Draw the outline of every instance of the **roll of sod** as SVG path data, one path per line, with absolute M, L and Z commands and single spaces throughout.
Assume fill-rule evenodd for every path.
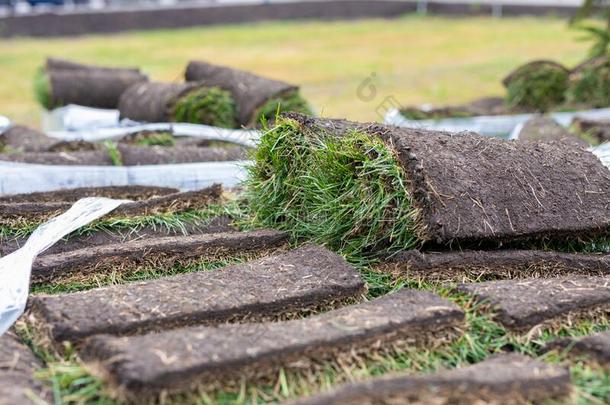
M 562 65 L 552 61 L 541 60 L 528 63 L 518 68 L 506 77 L 503 81 L 507 91 L 506 101 L 511 108 L 518 108 L 530 111 L 547 111 L 563 103 L 565 99 L 565 94 L 568 87 L 568 82 L 569 70 Z
M 569 86 L 567 96 L 570 103 L 578 105 L 584 105 L 597 108 L 610 106 L 610 57 L 606 56 L 592 59 L 580 65 L 572 71 L 570 75 Z
M 184 122 L 209 125 L 226 128 L 233 128 L 237 126 L 235 102 L 229 92 L 216 87 L 201 83 L 170 83 L 149 82 L 136 84 L 127 89 L 120 99 L 119 106 L 121 117 L 143 122 Z
M 310 106 L 300 95 L 298 86 L 280 81 L 262 77 L 252 73 L 229 67 L 212 64 L 200 61 L 193 61 L 188 64 L 185 75 L 186 81 L 202 81 L 211 86 L 217 86 L 231 93 L 237 104 L 239 125 L 250 126 L 260 123 L 261 119 L 271 120 L 275 118 L 278 111 L 289 112 L 297 112 L 305 114 L 311 114 Z
M 66 59 L 50 57 L 46 61 L 46 68 L 50 70 L 95 70 L 115 72 L 122 72 L 129 71 L 139 73 L 141 69 L 133 67 L 109 67 L 97 65 L 87 64 L 71 61 Z
M 256 220 L 289 231 L 296 237 L 308 237 L 349 254 L 383 253 L 411 248 L 426 242 L 445 244 L 489 241 L 494 243 L 521 239 L 552 238 L 603 235 L 610 233 L 610 171 L 591 153 L 564 143 L 535 143 L 506 141 L 469 133 L 455 134 L 335 120 L 315 119 L 296 114 L 279 117 L 277 125 L 263 134 L 248 176 L 247 197 Z
M 121 95 L 127 88 L 136 83 L 148 81 L 148 77 L 137 69 L 129 68 L 110 68 L 87 65 L 82 65 L 67 61 L 55 59 L 49 59 L 45 67 L 36 72 L 34 80 L 34 88 L 36 97 L 40 104 L 47 109 L 51 109 L 70 104 L 75 104 L 100 108 L 116 108 Z

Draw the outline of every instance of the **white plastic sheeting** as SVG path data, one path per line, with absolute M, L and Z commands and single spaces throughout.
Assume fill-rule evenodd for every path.
M 597 146 L 590 149 L 592 153 L 596 155 L 604 165 L 610 169 L 610 142 Z
M 46 191 L 68 188 L 141 185 L 160 186 L 177 188 L 184 191 L 200 189 L 216 183 L 229 187 L 237 186 L 245 177 L 244 161 L 214 162 L 119 167 L 109 166 L 70 166 L 27 164 L 0 161 L 0 195 Z M 61 140 L 70 141 L 82 140 L 92 142 L 107 140 L 116 140 L 131 134 L 143 131 L 167 131 L 177 137 L 185 136 L 212 141 L 223 141 L 247 147 L 256 147 L 261 134 L 256 130 L 227 129 L 204 125 L 181 123 L 159 123 L 141 124 L 129 121 L 119 122 L 119 112 L 115 110 L 106 110 L 72 105 L 54 110 L 46 116 L 47 121 L 45 126 L 65 129 L 46 132 L 48 136 Z M 10 126 L 10 120 L 3 121 L 0 116 L 0 133 L 3 122 Z
M 22 248 L 0 259 L 0 335 L 4 334 L 24 312 L 29 292 L 31 268 L 36 257 L 65 236 L 83 226 L 105 215 L 127 201 L 93 197 L 79 200 L 66 212 L 38 227 L 32 234 Z
M 169 187 L 176 188 L 184 191 L 201 189 L 216 183 L 229 187 L 237 186 L 245 177 L 247 161 L 231 161 L 227 162 L 210 162 L 179 164 L 131 166 L 70 166 L 30 164 L 6 162 L 0 162 L 0 195 L 48 191 L 86 187 L 123 186 L 135 185 Z
M 6 117 L 2 116 L 0 116 L 0 133 L 4 131 L 6 129 L 11 125 L 11 121 Z
M 75 131 L 100 128 L 115 127 L 119 125 L 120 117 L 120 112 L 115 109 L 104 109 L 81 106 L 72 104 L 66 106 L 43 112 L 43 129 L 48 131 L 51 130 L 60 130 Z
M 472 131 L 484 135 L 505 138 L 511 138 L 519 134 L 515 130 L 536 114 L 526 114 L 491 116 L 483 116 L 463 118 L 450 118 L 435 120 L 411 120 L 407 119 L 396 109 L 390 109 L 385 116 L 384 123 L 403 127 L 420 128 L 434 130 L 442 130 L 452 132 L 459 132 Z M 580 117 L 593 120 L 604 119 L 610 119 L 610 108 L 571 112 L 550 113 L 549 116 L 565 127 L 569 126 L 575 117 Z
M 182 123 L 140 123 L 127 120 L 120 121 L 120 114 L 118 110 L 110 110 L 93 108 L 74 105 L 69 105 L 54 110 L 44 115 L 44 127 L 49 136 L 66 141 L 83 140 L 93 142 L 106 140 L 119 139 L 130 134 L 143 131 L 166 131 L 171 133 L 175 136 L 187 136 L 207 140 L 230 142 L 249 147 L 254 147 L 260 136 L 259 130 L 227 129 L 206 125 Z
M 223 141 L 245 146 L 250 147 L 254 147 L 257 143 L 260 136 L 260 132 L 255 130 L 250 130 L 228 129 L 198 124 L 178 123 L 153 123 L 149 124 L 141 124 L 110 128 L 104 128 L 81 130 L 76 132 L 70 131 L 49 131 L 47 135 L 54 138 L 68 141 L 83 140 L 91 142 L 96 142 L 106 140 L 116 140 L 131 134 L 144 131 L 166 131 L 172 133 L 175 137 L 186 136 L 204 140 L 217 141 Z

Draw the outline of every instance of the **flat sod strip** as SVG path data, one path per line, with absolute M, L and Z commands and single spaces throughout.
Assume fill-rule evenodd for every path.
M 571 392 L 570 374 L 566 368 L 547 364 L 519 354 L 505 354 L 495 356 L 477 364 L 427 375 L 392 375 L 344 385 L 329 392 L 291 402 L 290 405 L 314 405 L 409 404 L 472 404 L 476 403 L 519 404 L 546 403 L 552 400 L 566 399 Z
M 203 82 L 210 86 L 214 86 L 230 92 L 237 106 L 238 124 L 242 126 L 253 126 L 259 124 L 262 118 L 269 121 L 274 119 L 279 110 L 286 112 L 297 112 L 311 115 L 311 109 L 308 104 L 299 94 L 299 87 L 288 83 L 263 77 L 249 72 L 225 66 L 217 65 L 201 61 L 191 61 L 188 65 L 185 72 L 185 79 L 189 82 Z
M 86 279 L 96 275 L 109 273 L 114 271 L 124 274 L 129 274 L 145 268 L 170 269 L 176 265 L 184 266 L 195 265 L 203 260 L 220 259 L 230 256 L 250 254 L 255 253 L 260 254 L 281 248 L 288 242 L 286 233 L 272 230 L 259 230 L 247 232 L 236 232 L 166 237 L 137 240 L 114 244 L 104 245 L 61 253 L 41 256 L 35 262 L 32 268 L 31 284 L 38 285 L 51 282 L 55 283 Z
M 235 103 L 229 92 L 203 82 L 177 83 L 146 82 L 136 84 L 127 89 L 121 96 L 118 107 L 121 117 L 143 122 L 188 122 L 228 128 L 237 128 Z
M 49 137 L 45 134 L 37 130 L 25 126 L 15 125 L 10 127 L 0 134 L 0 152 L 4 153 L 11 152 L 39 152 L 48 151 L 52 146 L 57 144 L 58 140 Z
M 97 246 L 124 243 L 130 241 L 148 238 L 215 233 L 237 232 L 237 228 L 232 226 L 233 220 L 227 216 L 220 216 L 207 221 L 202 221 L 202 223 L 186 224 L 179 228 L 167 228 L 156 226 L 146 226 L 136 229 L 111 231 L 104 229 L 95 231 L 81 235 L 71 235 L 68 239 L 64 239 L 58 242 L 40 254 L 39 257 L 47 255 L 62 253 Z M 0 257 L 9 254 L 23 246 L 29 237 L 21 237 L 12 239 L 0 240 Z
M 455 337 L 463 325 L 464 312 L 456 305 L 429 292 L 412 290 L 403 290 L 369 302 L 350 306 L 302 319 L 254 324 L 226 324 L 213 327 L 192 327 L 138 336 L 116 337 L 101 335 L 92 337 L 81 352 L 83 359 L 97 372 L 106 377 L 120 394 L 139 401 L 165 390 L 172 392 L 196 387 L 200 384 L 221 384 L 225 386 L 231 381 L 247 378 L 262 379 L 276 373 L 280 367 L 304 369 L 322 361 L 342 356 L 353 357 L 399 345 L 441 344 Z
M 140 72 L 139 69 L 129 68 L 112 68 L 80 64 L 68 61 L 63 61 L 56 59 L 48 59 L 45 67 L 40 69 L 34 77 L 34 87 L 36 98 L 44 108 L 51 109 L 71 104 L 102 108 L 116 108 L 122 93 L 133 84 L 148 81 L 148 77 Z
M 35 372 L 43 366 L 41 362 L 27 346 L 21 342 L 13 332 L 9 331 L 4 335 L 0 337 L 0 405 L 13 405 L 46 403 L 52 400 L 52 394 L 43 384 L 35 379 Z
M 0 160 L 22 163 L 37 164 L 62 165 L 125 166 L 169 164 L 221 161 L 232 161 L 245 160 L 247 156 L 246 149 L 241 147 L 229 147 L 225 148 L 215 147 L 180 147 L 142 146 L 106 144 L 101 146 L 96 150 L 57 151 L 14 153 L 0 153 Z
M 344 121 L 309 118 L 296 114 L 289 114 L 280 119 L 274 128 L 265 132 L 255 156 L 255 163 L 250 169 L 247 194 L 256 220 L 290 231 L 296 236 L 310 237 L 351 254 L 405 250 L 429 242 L 441 244 L 490 242 L 494 243 L 543 237 L 554 239 L 582 236 L 592 237 L 610 232 L 608 217 L 610 202 L 610 172 L 594 155 L 579 148 L 557 143 L 512 142 L 468 133 L 455 134 Z
M 419 278 L 428 281 L 469 281 L 491 279 L 507 279 L 537 277 L 556 277 L 562 275 L 610 275 L 610 254 L 591 254 L 567 253 L 532 250 L 459 251 L 433 252 L 424 253 L 417 250 L 410 250 L 404 252 L 400 252 L 390 258 L 387 262 L 377 266 L 377 271 L 413 278 Z
M 198 162 L 233 161 L 247 160 L 248 155 L 247 149 L 242 147 L 180 147 L 182 146 L 171 147 L 153 146 L 147 147 L 124 145 L 118 144 L 117 149 L 121 157 L 121 161 L 124 166 L 189 163 Z
M 79 199 L 89 197 L 104 197 L 117 199 L 141 200 L 178 193 L 180 191 L 174 188 L 150 186 L 139 186 L 116 186 L 94 187 L 86 187 L 70 189 L 63 189 L 54 191 L 42 192 L 36 192 L 4 196 L 0 196 L 0 203 L 9 203 L 13 204 L 18 203 L 47 202 L 75 202 Z
M 62 152 L 36 152 L 14 153 L 0 153 L 0 160 L 10 162 L 35 164 L 79 166 L 85 165 L 98 166 L 113 166 L 115 163 L 108 152 L 104 150 L 92 150 L 90 151 Z
M 571 356 L 582 357 L 583 355 L 610 373 L 610 331 L 605 331 L 581 338 L 567 338 L 546 344 L 545 349 L 550 350 L 556 349 Z
M 152 215 L 167 212 L 174 212 L 203 209 L 211 204 L 221 203 L 222 187 L 217 184 L 201 190 L 175 193 L 122 204 L 103 219 L 133 216 L 141 216 Z M 24 223 L 41 223 L 67 210 L 72 206 L 72 202 L 48 202 L 0 203 L 0 225 L 9 226 L 18 226 Z
M 606 315 L 610 312 L 610 277 L 567 277 L 546 279 L 509 280 L 462 284 L 457 287 L 458 292 L 474 295 L 477 301 L 488 303 L 494 312 L 496 320 L 509 329 L 516 332 L 525 332 L 536 326 L 551 326 L 561 321 L 568 322 L 584 318 L 593 318 Z
M 28 312 L 57 346 L 66 341 L 74 343 L 96 334 L 106 334 L 123 335 L 195 325 L 208 325 L 228 322 L 255 321 L 300 316 L 309 311 L 325 309 L 356 300 L 366 292 L 365 285 L 356 270 L 345 262 L 342 257 L 318 246 L 310 245 L 289 252 L 213 271 L 199 272 L 69 294 L 52 296 L 40 295 L 31 297 Z

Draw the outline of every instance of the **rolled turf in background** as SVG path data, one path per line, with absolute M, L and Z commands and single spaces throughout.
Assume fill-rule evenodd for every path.
M 297 112 L 311 115 L 311 110 L 308 104 L 300 95 L 298 86 L 280 81 L 259 76 L 252 73 L 229 67 L 216 65 L 201 61 L 191 61 L 188 65 L 184 77 L 188 81 L 203 81 L 209 86 L 217 86 L 230 92 L 235 100 L 237 106 L 239 124 L 243 126 L 252 126 L 258 124 L 263 118 L 269 121 L 274 119 L 279 109 L 284 112 Z
M 145 82 L 135 84 L 127 89 L 120 98 L 119 107 L 121 118 L 127 118 L 134 121 L 145 122 L 185 122 L 210 125 L 225 128 L 233 128 L 237 127 L 235 103 L 229 92 L 200 82 L 179 83 Z
M 70 104 L 109 109 L 116 108 L 121 95 L 127 88 L 135 83 L 148 81 L 148 77 L 135 68 L 112 68 L 80 64 L 64 60 L 49 58 L 45 66 L 38 71 L 34 79 L 34 87 L 36 98 L 44 108 L 51 109 Z
M 517 68 L 504 79 L 503 83 L 507 90 L 506 101 L 509 107 L 526 111 L 548 111 L 561 104 L 565 101 L 565 95 L 568 85 L 569 70 L 562 65 L 553 61 L 543 60 L 539 60 L 528 63 Z
M 289 231 L 296 237 L 308 237 L 353 256 L 370 253 L 379 254 L 416 247 L 426 242 L 455 246 L 485 242 L 497 243 L 519 240 L 605 235 L 610 234 L 610 171 L 592 154 L 582 149 L 561 143 L 510 142 L 469 133 L 456 134 L 334 120 L 308 118 L 295 113 L 280 117 L 275 127 L 267 131 L 262 138 L 249 174 L 247 196 L 256 220 Z

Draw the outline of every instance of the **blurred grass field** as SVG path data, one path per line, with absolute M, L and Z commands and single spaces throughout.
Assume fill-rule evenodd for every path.
M 32 79 L 36 68 L 42 64 L 46 56 L 58 56 L 92 63 L 141 66 L 154 80 L 179 81 L 188 59 L 201 59 L 242 68 L 302 85 L 303 92 L 321 115 L 361 120 L 379 120 L 376 110 L 385 97 L 392 96 L 402 104 L 445 103 L 462 102 L 489 95 L 504 95 L 500 80 L 509 70 L 521 63 L 538 58 L 552 58 L 571 66 L 585 57 L 587 45 L 574 40 L 580 35 L 567 27 L 566 21 L 558 18 L 501 18 L 480 17 L 458 18 L 412 16 L 389 20 L 378 19 L 336 22 L 278 22 L 243 25 L 135 32 L 108 36 L 95 35 L 73 38 L 47 39 L 1 39 L 0 44 L 0 114 L 9 116 L 14 122 L 39 126 L 41 111 L 33 98 Z M 358 97 L 358 89 L 365 82 L 362 92 L 366 97 Z M 377 92 L 371 94 L 369 84 L 373 84 Z

